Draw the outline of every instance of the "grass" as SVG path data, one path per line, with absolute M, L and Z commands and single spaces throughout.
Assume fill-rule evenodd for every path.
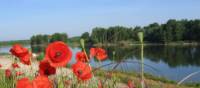
M 0 88 L 12 88 L 13 86 L 13 82 L 14 82 L 12 78 L 9 79 L 5 77 L 4 72 L 4 70 L 0 70 Z
M 200 88 L 200 86 L 197 82 L 197 84 L 193 83 L 184 84 L 179 86 L 177 84 L 175 81 L 169 80 L 165 78 L 161 77 L 156 77 L 152 75 L 146 73 L 144 75 L 145 77 L 145 81 L 148 86 L 148 88 Z M 118 83 L 128 84 L 127 83 L 128 80 L 133 80 L 136 86 L 136 88 L 141 88 L 140 83 L 140 78 L 141 76 L 135 72 L 129 72 L 127 73 L 118 71 L 114 71 L 112 72 L 112 76 L 111 78 L 115 77 L 114 79 L 118 81 Z M 101 77 L 99 78 L 104 79 L 109 78 L 105 73 L 105 70 L 100 70 L 96 72 L 96 76 Z M 106 72 L 107 74 L 108 72 L 108 71 Z

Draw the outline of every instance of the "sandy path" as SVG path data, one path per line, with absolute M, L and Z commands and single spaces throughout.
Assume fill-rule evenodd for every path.
M 0 56 L 0 63 L 2 66 L 0 69 L 5 69 L 10 68 L 12 61 L 13 60 L 5 58 L 8 56 Z
M 20 71 L 24 73 L 26 74 L 24 75 L 30 75 L 28 74 L 36 73 L 38 70 L 38 62 L 35 62 L 30 65 L 32 66 L 28 65 L 30 66 L 26 65 L 25 65 L 21 63 L 18 61 L 17 64 L 21 67 L 14 70 L 19 71 Z M 14 61 L 13 57 L 9 55 L 4 55 L 6 56 L 0 56 L 0 63 L 2 66 L 0 69 L 4 69 L 2 70 L 9 69 L 13 69 L 12 66 L 13 61 Z
M 33 61 L 31 65 L 25 65 L 21 63 L 19 61 L 17 62 L 20 67 L 20 68 L 15 69 L 18 71 L 24 72 L 26 75 L 35 74 L 37 73 L 39 68 L 38 69 L 39 63 L 38 61 Z M 5 69 L 3 70 L 8 69 L 12 69 L 12 64 L 14 60 L 14 58 L 13 57 L 9 55 L 4 55 L 6 56 L 0 56 L 0 63 L 2 66 L 0 69 Z M 70 69 L 64 68 L 61 70 L 62 69 L 57 69 L 57 75 L 66 74 L 71 74 L 72 73 Z
M 12 63 L 14 62 L 14 58 L 13 57 L 9 55 L 4 55 L 6 56 L 0 56 L 0 64 L 2 65 L 1 69 L 11 69 L 12 67 Z M 34 61 L 31 65 L 31 66 L 25 65 L 21 63 L 19 61 L 17 62 L 21 69 L 27 70 L 28 69 L 32 66 L 32 68 L 36 70 L 38 69 L 38 62 Z

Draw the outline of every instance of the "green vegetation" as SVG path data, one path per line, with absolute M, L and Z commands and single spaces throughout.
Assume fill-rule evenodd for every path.
M 38 34 L 40 35 L 35 35 L 31 37 L 31 40 L 30 38 L 31 44 L 30 42 L 31 46 L 32 52 L 40 52 L 44 51 L 45 47 L 45 45 L 46 47 L 49 41 L 49 36 L 47 35 L 42 35 Z
M 49 39 L 50 39 L 50 43 L 56 41 L 60 41 L 67 42 L 68 36 L 66 33 L 53 33 L 55 34 L 51 35 Z
M 4 70 L 0 70 L 0 88 L 13 88 L 14 81 L 13 78 L 14 77 L 6 78 L 4 71 L 5 72 Z
M 68 44 L 72 47 L 76 46 L 80 46 L 80 38 L 82 37 L 70 37 L 72 38 L 68 38 Z
M 129 72 L 115 71 L 117 70 L 111 71 L 103 70 L 99 70 L 95 72 L 95 75 L 99 77 L 101 78 L 99 79 L 105 80 L 105 79 L 109 80 L 110 79 L 114 79 L 121 83 L 127 84 L 127 81 L 130 80 L 134 80 L 134 82 L 136 86 L 136 88 L 141 88 L 140 82 L 141 78 L 140 80 L 141 75 L 136 72 Z M 146 73 L 144 74 L 145 78 L 145 82 L 148 86 L 150 88 L 198 88 L 200 87 L 199 84 L 191 83 L 185 84 L 178 86 L 177 86 L 176 82 L 172 81 L 162 77 L 156 77 L 152 75 Z M 106 71 L 106 75 L 105 73 Z
M 82 34 L 81 37 L 81 38 L 85 40 L 85 42 L 89 43 L 92 42 L 92 41 L 88 32 L 86 32 Z
M 49 43 L 56 41 L 60 41 L 67 42 L 68 37 L 66 33 L 55 33 L 52 35 L 45 35 L 47 34 L 41 35 L 42 34 L 32 36 L 30 40 L 31 41 L 30 45 L 31 43 L 32 52 L 37 52 L 35 53 L 42 52 L 46 49 L 45 48 L 48 44 Z
M 42 51 L 37 57 L 37 59 L 36 57 L 37 61 L 42 61 L 44 59 L 45 55 Z
M 93 43 L 117 43 L 120 41 L 126 41 L 137 42 L 138 40 L 137 34 L 139 31 L 143 31 L 145 36 L 144 37 L 145 42 L 152 43 L 163 43 L 180 42 L 182 41 L 190 43 L 196 42 L 200 42 L 200 38 L 199 40 L 200 34 L 200 21 L 199 19 L 193 20 L 178 20 L 170 19 L 164 24 L 153 23 L 143 27 L 138 26 L 133 28 L 129 28 L 121 26 L 116 26 L 107 28 L 97 27 L 93 29 L 91 34 L 89 38 L 88 35 L 88 33 L 85 33 L 81 36 L 86 40 L 92 40 Z
M 6 46 L 16 44 L 16 43 L 26 45 L 26 44 L 30 44 L 30 41 L 28 40 L 13 40 L 11 41 L 0 41 L 0 46 Z
M 138 40 L 137 35 L 137 32 L 140 30 L 135 29 L 137 30 L 132 30 L 132 28 L 128 28 L 120 26 L 116 26 L 114 27 L 104 28 L 97 27 L 92 30 L 92 33 L 90 37 L 94 44 L 95 43 L 116 43 L 120 41 L 133 41 Z M 136 34 L 132 34 L 135 33 L 136 33 Z M 133 32 L 134 31 L 136 32 Z

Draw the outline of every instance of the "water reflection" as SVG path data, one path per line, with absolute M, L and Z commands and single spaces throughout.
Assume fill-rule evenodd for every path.
M 200 47 L 198 46 L 195 47 L 191 46 L 145 46 L 144 51 L 144 58 L 147 59 L 156 63 L 161 61 L 167 64 L 171 67 L 186 66 L 200 66 Z M 140 59 L 140 50 L 139 46 L 133 46 L 131 47 L 103 47 L 107 50 L 110 60 L 115 61 L 126 60 L 131 58 L 134 59 Z M 116 55 L 114 59 L 113 57 L 113 53 L 114 51 Z
M 156 61 L 162 60 L 163 61 L 169 65 L 170 67 L 185 66 L 200 66 L 200 57 L 199 59 L 200 53 L 200 47 L 185 46 L 181 46 L 167 47 L 160 46 L 158 47 L 146 47 L 145 51 L 146 53 L 145 52 L 145 57 L 146 57 L 155 62 Z
M 191 73 L 198 71 L 200 71 L 200 57 L 199 59 L 200 51 L 200 47 L 198 46 L 145 46 L 144 51 L 144 59 L 145 57 L 144 63 L 146 64 L 145 71 L 145 72 L 158 76 L 163 76 L 169 79 L 177 81 L 181 80 L 184 77 L 190 74 Z M 130 47 L 104 47 L 108 52 L 110 60 L 104 61 L 104 63 L 113 62 L 120 62 L 121 60 L 125 60 L 135 62 L 140 62 L 140 50 L 139 46 L 134 46 Z M 118 69 L 118 70 L 127 71 L 135 71 L 140 72 L 140 64 L 136 63 L 134 64 L 126 63 L 122 63 Z M 196 75 L 185 82 L 199 82 L 200 80 L 199 75 Z M 113 59 L 113 53 L 112 55 L 113 50 L 116 54 Z M 93 62 L 93 64 L 98 64 L 94 62 Z M 154 69 L 155 67 L 156 71 Z

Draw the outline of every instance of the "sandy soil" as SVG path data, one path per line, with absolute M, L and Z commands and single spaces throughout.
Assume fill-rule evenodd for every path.
M 23 72 L 27 75 L 33 74 L 37 74 L 38 72 L 39 63 L 38 62 L 33 60 L 31 64 L 32 65 L 25 65 L 21 63 L 18 61 L 17 60 L 17 64 L 21 67 L 19 68 L 18 68 L 15 70 Z M 0 63 L 2 66 L 0 69 L 12 69 L 12 64 L 14 61 L 14 57 L 13 57 L 9 55 L 4 55 L 6 56 L 0 56 Z M 57 75 L 65 74 L 69 74 L 72 73 L 70 69 L 62 68 L 64 69 L 57 69 Z

